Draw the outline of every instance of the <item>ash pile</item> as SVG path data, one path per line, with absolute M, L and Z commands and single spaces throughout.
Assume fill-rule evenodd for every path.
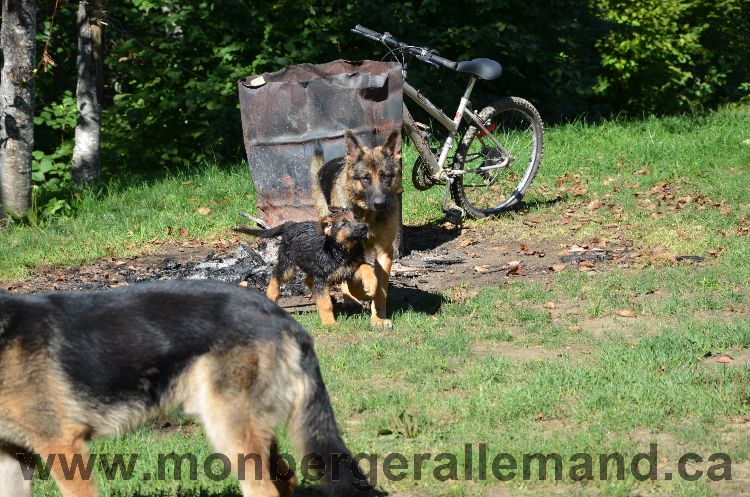
M 273 268 L 277 262 L 278 244 L 276 240 L 260 242 L 257 250 L 244 244 L 240 244 L 234 254 L 222 253 L 209 254 L 203 261 L 196 262 L 178 263 L 174 258 L 166 258 L 161 264 L 158 272 L 147 276 L 134 274 L 130 277 L 126 276 L 125 280 L 129 283 L 159 279 L 181 279 L 194 280 L 211 279 L 236 284 L 246 281 L 248 285 L 264 292 L 270 279 Z M 284 296 L 292 296 L 305 295 L 309 292 L 299 273 L 294 279 L 282 285 L 280 293 Z

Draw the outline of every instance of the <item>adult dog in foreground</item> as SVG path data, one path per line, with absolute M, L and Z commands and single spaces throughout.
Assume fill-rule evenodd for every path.
M 357 219 L 368 224 L 368 236 L 365 242 L 366 251 L 374 255 L 374 267 L 363 263 L 353 276 L 341 285 L 344 293 L 361 300 L 371 300 L 371 324 L 375 327 L 391 327 L 391 321 L 386 318 L 386 302 L 390 273 L 393 260 L 393 244 L 400 227 L 400 195 L 403 191 L 401 175 L 401 159 L 398 146 L 401 130 L 391 132 L 383 145 L 371 148 L 362 146 L 350 129 L 344 132 L 346 156 L 325 162 L 321 146 L 316 146 L 311 167 L 312 193 L 319 216 L 326 216 L 331 206 L 341 206 L 350 209 Z
M 201 420 L 212 446 L 232 462 L 232 473 L 246 475 L 240 482 L 243 496 L 287 496 L 294 492 L 295 480 L 273 479 L 271 461 L 275 456 L 275 435 L 278 425 L 288 419 L 291 437 L 300 452 L 313 455 L 324 466 L 322 484 L 332 496 L 363 495 L 371 490 L 339 435 L 310 335 L 284 311 L 256 291 L 216 282 L 176 281 L 140 284 L 105 292 L 26 295 L 0 295 L 0 496 L 26 497 L 31 495 L 31 482 L 24 479 L 20 461 L 30 461 L 23 454 L 39 454 L 44 462 L 51 453 L 60 458 L 88 457 L 86 441 L 97 435 L 116 436 L 135 426 L 148 416 L 177 405 Z M 56 460 L 51 471 L 64 497 L 90 497 L 98 495 L 93 479 L 66 476 Z

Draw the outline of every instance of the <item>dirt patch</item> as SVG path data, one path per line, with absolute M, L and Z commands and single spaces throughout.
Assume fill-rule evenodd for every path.
M 276 245 L 263 241 L 251 246 L 242 238 L 235 237 L 214 242 L 207 246 L 203 244 L 163 245 L 165 252 L 121 258 L 111 258 L 101 259 L 93 263 L 70 268 L 42 267 L 34 277 L 23 281 L 6 282 L 1 286 L 10 291 L 29 293 L 54 290 L 79 290 L 83 291 L 113 288 L 146 281 L 180 279 L 212 279 L 265 290 L 273 267 L 276 261 Z M 284 286 L 281 293 L 286 296 L 304 295 L 308 290 L 299 276 Z
M 586 357 L 591 357 L 592 350 L 582 347 L 568 347 L 550 348 L 539 346 L 525 346 L 508 342 L 501 342 L 489 340 L 477 340 L 472 343 L 472 353 L 479 356 L 487 356 L 511 358 L 523 361 L 566 360 L 580 360 Z
M 671 434 L 659 431 L 654 431 L 648 428 L 644 427 L 631 430 L 629 434 L 630 439 L 642 447 L 648 447 L 648 445 L 653 443 L 657 445 L 660 452 L 666 453 L 680 447 L 680 444 L 675 436 Z
M 750 364 L 750 349 L 746 348 L 741 349 L 731 349 L 721 353 L 715 353 L 713 352 L 702 360 L 702 364 L 709 368 L 729 368 L 741 370 L 746 370 Z
M 639 340 L 646 337 L 655 335 L 667 328 L 676 323 L 676 319 L 665 321 L 662 316 L 658 319 L 646 316 L 639 316 L 635 318 L 630 318 L 618 316 L 603 316 L 601 317 L 578 320 L 577 325 L 597 339 L 607 338 L 624 339 L 630 343 L 635 343 Z
M 595 244 L 579 246 L 563 241 L 546 241 L 519 243 L 509 240 L 492 225 L 483 225 L 455 230 L 437 224 L 404 228 L 406 253 L 394 265 L 391 279 L 393 287 L 390 297 L 396 307 L 420 300 L 420 307 L 429 312 L 437 311 L 441 302 L 434 297 L 436 291 L 460 287 L 477 288 L 519 279 L 546 281 L 559 271 L 568 270 L 582 271 L 591 274 L 628 264 L 628 248 L 623 245 L 609 246 L 606 253 Z M 111 257 L 70 268 L 40 267 L 32 277 L 21 281 L 7 281 L 0 283 L 0 288 L 15 292 L 28 293 L 58 290 L 98 290 L 149 280 L 187 278 L 202 270 L 210 277 L 238 283 L 254 274 L 254 268 L 260 263 L 254 255 L 261 248 L 253 242 L 238 236 L 206 243 L 198 241 L 180 245 L 161 244 L 160 252 L 128 257 Z M 289 293 L 297 296 L 289 301 L 282 299 L 281 304 L 294 310 L 313 310 L 314 306 L 298 296 L 305 293 L 303 287 Z M 255 279 L 250 278 L 250 285 L 264 290 L 268 270 L 264 269 Z M 222 272 L 227 265 L 233 267 L 226 274 Z
M 601 246 L 597 246 L 595 241 L 587 245 L 578 245 L 562 240 L 543 240 L 520 243 L 509 239 L 494 226 L 484 225 L 458 230 L 449 230 L 438 226 L 431 225 L 405 229 L 407 253 L 394 266 L 392 279 L 399 284 L 429 291 L 467 286 L 471 288 L 500 284 L 520 278 L 527 280 L 546 281 L 557 272 L 568 270 L 582 271 L 591 274 L 618 266 L 627 267 L 631 249 L 625 244 L 607 244 L 599 240 Z

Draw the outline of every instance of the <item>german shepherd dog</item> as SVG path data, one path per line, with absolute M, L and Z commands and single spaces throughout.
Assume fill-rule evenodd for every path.
M 30 454 L 39 454 L 44 461 L 51 455 L 69 460 L 88 457 L 86 441 L 97 435 L 117 436 L 153 414 L 181 404 L 187 414 L 199 417 L 214 448 L 231 460 L 234 476 L 247 475 L 240 482 L 243 496 L 288 496 L 294 491 L 295 481 L 272 477 L 276 427 L 288 419 L 290 433 L 298 449 L 314 456 L 323 468 L 322 485 L 333 497 L 368 494 L 370 488 L 340 437 L 309 334 L 285 312 L 256 291 L 216 282 L 175 281 L 139 284 L 106 292 L 23 295 L 0 294 L 0 496 L 30 497 L 32 484 L 24 478 L 21 466 L 31 460 Z M 63 497 L 94 497 L 98 493 L 94 481 L 79 474 L 71 478 L 56 460 L 51 469 Z
M 374 327 L 389 328 L 393 325 L 386 317 L 386 303 L 389 280 L 393 257 L 393 243 L 400 226 L 400 195 L 403 191 L 401 175 L 401 158 L 398 147 L 401 130 L 394 130 L 387 138 L 384 145 L 371 148 L 362 146 L 350 129 L 344 132 L 346 156 L 324 162 L 322 147 L 317 143 L 311 167 L 313 198 L 319 215 L 326 215 L 332 205 L 344 206 L 352 210 L 356 218 L 366 223 L 368 227 L 368 236 L 365 242 L 366 252 L 374 255 L 374 267 L 363 263 L 352 277 L 342 284 L 343 292 L 359 300 L 372 300 L 371 311 L 371 323 Z
M 356 220 L 349 209 L 331 208 L 329 214 L 320 219 L 318 223 L 312 221 L 302 222 L 287 222 L 274 228 L 263 230 L 236 227 L 235 231 L 263 238 L 281 237 L 277 263 L 273 270 L 266 294 L 274 302 L 278 301 L 281 284 L 293 278 L 298 269 L 307 275 L 305 280 L 313 295 L 323 325 L 334 325 L 335 321 L 329 287 L 340 283 L 353 276 L 360 265 L 364 263 L 364 241 L 367 236 L 368 226 Z

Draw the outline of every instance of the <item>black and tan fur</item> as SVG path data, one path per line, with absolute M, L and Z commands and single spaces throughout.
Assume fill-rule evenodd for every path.
M 23 295 L 0 294 L 0 496 L 30 497 L 31 484 L 24 480 L 16 455 L 37 453 L 45 460 L 48 454 L 87 457 L 87 441 L 96 435 L 118 436 L 155 413 L 181 405 L 186 413 L 199 417 L 215 450 L 228 457 L 237 476 L 239 455 L 259 454 L 262 478 L 255 479 L 255 457 L 243 460 L 245 479 L 239 483 L 244 497 L 292 495 L 294 481 L 271 480 L 270 460 L 277 426 L 288 419 L 291 434 L 300 452 L 320 454 L 327 461 L 323 485 L 332 496 L 359 495 L 369 489 L 356 465 L 339 465 L 338 479 L 331 478 L 331 454 L 350 454 L 339 435 L 310 335 L 290 316 L 258 292 L 223 283 L 175 281 L 139 284 L 106 292 Z M 93 479 L 66 479 L 57 462 L 51 469 L 63 497 L 92 497 L 98 494 Z
M 403 191 L 401 175 L 401 158 L 399 151 L 400 130 L 394 130 L 387 138 L 384 145 L 371 148 L 362 146 L 351 131 L 345 130 L 345 157 L 325 162 L 321 146 L 317 146 L 311 166 L 313 198 L 319 215 L 326 215 L 331 205 L 342 205 L 352 210 L 356 218 L 366 223 L 369 231 L 365 245 L 366 251 L 374 257 L 374 267 L 363 263 L 353 276 L 342 285 L 344 293 L 360 300 L 372 300 L 371 311 L 371 324 L 376 327 L 391 327 L 391 322 L 386 317 L 386 303 L 389 279 L 393 258 L 393 244 L 400 227 L 400 195 Z
M 336 285 L 353 276 L 360 265 L 364 263 L 364 243 L 368 229 L 367 225 L 356 220 L 349 209 L 332 208 L 318 223 L 312 221 L 300 222 L 287 222 L 274 228 L 263 230 L 236 227 L 235 231 L 265 238 L 281 237 L 278 254 L 278 261 L 273 270 L 266 294 L 272 301 L 277 302 L 279 297 L 281 284 L 292 279 L 299 269 L 305 274 L 305 280 L 313 295 L 323 325 L 334 325 L 335 321 L 329 287 Z

